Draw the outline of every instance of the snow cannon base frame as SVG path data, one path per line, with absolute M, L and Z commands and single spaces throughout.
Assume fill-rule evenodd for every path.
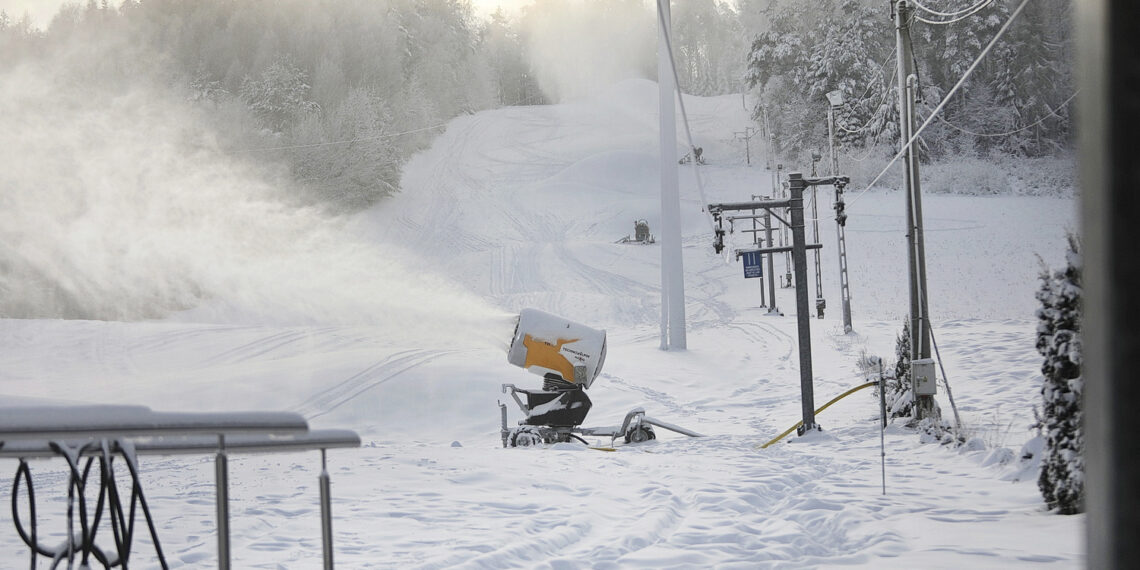
M 501 416 L 501 435 L 503 447 L 527 447 L 543 444 L 565 443 L 574 439 L 589 445 L 583 437 L 610 437 L 610 447 L 621 437 L 625 443 L 637 443 L 657 439 L 653 426 L 692 437 L 704 437 L 698 433 L 645 415 L 644 409 L 639 407 L 628 412 L 620 426 L 594 427 L 579 427 L 592 404 L 581 387 L 562 390 L 529 390 L 521 389 L 512 384 L 502 384 L 502 392 L 511 396 L 526 417 L 518 422 L 518 427 L 509 428 L 507 405 L 499 401 Z M 526 403 L 519 397 L 520 393 L 527 397 Z

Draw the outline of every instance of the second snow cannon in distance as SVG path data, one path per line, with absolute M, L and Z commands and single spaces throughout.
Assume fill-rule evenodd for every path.
M 509 393 L 526 416 L 516 428 L 507 428 L 507 406 L 500 403 L 502 423 L 501 433 L 504 447 L 528 446 L 544 443 L 568 442 L 572 438 L 586 443 L 579 435 L 609 436 L 612 440 L 623 436 L 627 443 L 655 439 L 651 424 L 692 436 L 700 435 L 647 417 L 640 407 L 628 413 L 621 427 L 601 428 L 580 428 L 593 403 L 585 393 L 600 373 L 606 357 L 606 333 L 538 310 L 524 309 L 520 314 L 508 351 L 508 362 L 543 377 L 542 390 L 525 390 L 510 384 L 502 384 L 503 393 Z M 519 394 L 526 397 L 525 403 Z

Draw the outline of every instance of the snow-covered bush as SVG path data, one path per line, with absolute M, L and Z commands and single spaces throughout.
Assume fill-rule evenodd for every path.
M 910 338 L 909 323 L 904 320 L 903 329 L 896 338 L 896 362 L 894 368 L 886 372 L 885 391 L 886 403 L 889 417 L 908 417 L 912 416 L 913 397 L 911 387 L 908 381 L 910 370 Z
M 1042 369 L 1044 380 L 1042 388 L 1043 403 L 1040 424 L 1044 440 L 1038 484 L 1047 505 L 1062 514 L 1073 514 L 1083 511 L 1084 483 L 1084 443 L 1082 427 L 1083 412 L 1082 407 L 1083 379 L 1081 373 L 1080 321 L 1081 317 L 1081 268 L 1080 247 L 1077 238 L 1070 234 L 1066 268 L 1053 272 L 1042 270 L 1041 286 L 1036 295 L 1042 306 L 1037 311 L 1037 350 L 1044 358 Z
M 922 188 L 924 192 L 963 195 L 996 195 L 1012 193 L 1009 178 L 1006 170 L 991 161 L 969 156 L 962 156 L 934 162 L 922 168 Z

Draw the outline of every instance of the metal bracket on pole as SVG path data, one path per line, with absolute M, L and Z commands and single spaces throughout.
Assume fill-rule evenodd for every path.
M 746 253 L 757 253 L 764 254 L 790 252 L 794 251 L 794 247 L 772 247 L 770 248 L 734 249 L 733 252 L 735 257 L 738 259 Z M 818 250 L 823 248 L 822 244 L 815 243 L 817 244 L 805 244 L 804 249 L 809 250 Z

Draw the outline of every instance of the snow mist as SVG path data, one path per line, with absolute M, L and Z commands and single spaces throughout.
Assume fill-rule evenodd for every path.
M 0 287 L 0 317 L 123 320 L 166 318 L 227 323 L 329 324 L 380 325 L 402 341 L 460 342 L 460 347 L 509 341 L 511 318 L 450 281 L 431 274 L 414 256 L 388 245 L 370 242 L 349 231 L 349 221 L 290 204 L 287 179 L 233 153 L 226 154 L 195 108 L 170 89 L 148 85 L 100 85 L 80 64 L 90 59 L 73 53 L 0 73 L 0 113 L 6 123 L 0 137 Z
M 559 0 L 532 4 L 526 8 L 521 24 L 526 38 L 529 57 L 540 87 L 551 101 L 565 101 L 586 95 L 624 79 L 655 77 L 656 32 L 657 28 L 655 4 L 651 10 L 639 2 L 614 2 L 610 0 Z

